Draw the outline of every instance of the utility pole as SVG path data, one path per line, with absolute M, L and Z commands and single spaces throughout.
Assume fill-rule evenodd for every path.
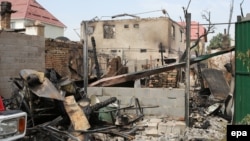
M 84 76 L 83 74 L 84 78 L 84 93 L 85 97 L 87 95 L 88 79 L 88 68 L 89 70 L 88 65 L 88 46 L 87 48 L 88 44 L 88 28 L 87 21 L 83 22 L 84 26 L 83 24 L 84 28 L 84 35 L 85 33 L 84 37 L 84 41 L 83 52 L 83 64 Z
M 185 90 L 185 118 L 186 124 L 189 128 L 189 102 L 190 86 L 190 37 L 191 33 L 190 35 L 191 23 L 191 13 L 187 13 L 185 14 L 186 18 L 186 74 L 185 81 L 186 85 Z

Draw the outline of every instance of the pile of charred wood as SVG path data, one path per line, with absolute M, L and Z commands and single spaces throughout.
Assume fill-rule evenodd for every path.
M 111 136 L 118 136 L 131 141 L 134 137 L 133 135 L 137 128 L 133 127 L 133 123 L 141 119 L 144 115 L 138 99 L 134 97 L 134 102 L 132 105 L 125 107 L 120 107 L 120 102 L 115 96 L 101 102 L 94 102 L 85 94 L 83 89 L 79 84 L 79 82 L 69 80 L 60 76 L 53 70 L 46 70 L 46 72 L 40 72 L 33 70 L 25 69 L 20 71 L 20 78 L 12 78 L 13 90 L 13 94 L 11 98 L 4 101 L 7 108 L 12 109 L 20 109 L 28 113 L 27 132 L 25 140 L 41 140 L 45 141 L 56 140 L 100 140 L 96 134 L 103 134 Z M 134 115 L 127 114 L 123 109 L 132 108 L 136 111 Z M 109 109 L 105 108 L 112 104 L 116 105 Z M 107 116 L 102 118 L 99 117 L 103 113 Z M 104 119 L 108 117 L 110 119 Z

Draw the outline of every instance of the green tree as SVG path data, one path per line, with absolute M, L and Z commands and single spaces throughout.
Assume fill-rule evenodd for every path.
M 218 35 L 213 36 L 211 40 L 209 41 L 209 45 L 207 47 L 208 50 L 220 48 L 222 47 L 223 39 L 223 34 L 221 33 L 216 34 Z

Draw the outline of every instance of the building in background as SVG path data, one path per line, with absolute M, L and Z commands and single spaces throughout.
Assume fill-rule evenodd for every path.
M 206 28 L 202 25 L 195 21 L 192 21 L 191 23 L 191 27 L 190 31 L 191 29 L 190 41 L 190 45 L 191 47 L 196 44 L 196 43 L 200 36 L 205 35 L 206 33 Z M 195 51 L 199 52 L 198 53 L 198 55 L 204 55 L 205 53 L 205 44 L 207 41 L 207 36 L 205 36 L 201 38 L 195 48 L 191 50 L 191 56 L 195 56 Z M 178 23 L 184 27 L 182 28 L 186 28 L 186 23 L 184 22 L 180 22 Z
M 91 37 L 94 37 L 96 42 L 96 51 L 98 55 L 98 60 L 103 60 L 105 62 L 99 61 L 102 69 L 106 66 L 105 60 L 108 60 L 113 57 L 120 56 L 123 63 L 127 65 L 129 69 L 129 72 L 139 71 L 145 69 L 155 68 L 164 65 L 166 65 L 172 62 L 178 62 L 180 56 L 184 51 L 186 46 L 185 41 L 185 32 L 182 26 L 181 26 L 176 22 L 166 17 L 158 17 L 156 18 L 138 18 L 130 19 L 108 20 L 97 20 L 88 22 L 88 34 L 89 32 L 88 41 L 88 47 L 91 51 L 92 46 L 90 40 L 91 42 Z M 82 39 L 85 39 L 84 21 L 81 26 Z
M 49 12 L 43 7 L 35 0 L 0 0 L 0 2 L 7 1 L 11 3 L 12 3 L 12 10 L 16 11 L 16 12 L 11 14 L 11 19 L 10 28 L 13 29 L 23 29 L 27 27 L 34 26 L 34 25 L 39 26 L 43 25 L 44 27 L 44 34 L 45 38 L 56 38 L 62 36 L 64 36 L 64 31 L 66 27 L 65 25 Z M 28 33 L 32 34 L 32 31 Z

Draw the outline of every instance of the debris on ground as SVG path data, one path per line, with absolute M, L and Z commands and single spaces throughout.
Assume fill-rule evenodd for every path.
M 192 140 L 223 140 L 226 135 L 226 127 L 232 118 L 224 113 L 224 102 L 229 90 L 225 84 L 227 93 L 219 93 L 219 88 L 215 84 L 211 85 L 207 88 L 191 90 L 190 105 L 190 117 L 189 115 L 190 124 L 187 128 L 184 121 L 177 120 L 170 117 L 160 117 L 144 115 L 143 109 L 149 107 L 140 104 L 140 100 L 134 96 L 129 105 L 121 108 L 120 100 L 114 97 L 101 101 L 93 95 L 89 97 L 85 94 L 83 89 L 76 82 L 60 76 L 53 70 L 46 71 L 45 73 L 32 70 L 25 69 L 20 71 L 20 78 L 12 78 L 13 90 L 13 96 L 5 102 L 6 107 L 10 109 L 19 109 L 24 111 L 28 114 L 27 129 L 27 133 L 24 140 L 69 141 L 78 141 L 82 140 L 99 141 L 125 141 L 129 140 L 138 141 L 169 141 Z M 207 80 L 208 76 L 202 76 Z M 157 105 L 150 107 L 157 108 Z M 131 112 L 126 112 L 127 109 Z

